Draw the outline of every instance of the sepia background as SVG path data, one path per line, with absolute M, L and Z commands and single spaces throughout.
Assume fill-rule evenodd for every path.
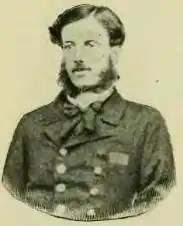
M 49 42 L 49 38 L 47 28 L 55 19 L 58 14 L 66 8 L 77 4 L 86 3 L 91 3 L 99 5 L 106 5 L 112 8 L 121 18 L 124 23 L 127 36 L 123 48 L 118 68 L 121 78 L 118 84 L 119 91 L 125 98 L 142 103 L 154 106 L 160 110 L 166 119 L 167 123 L 172 139 L 177 172 L 177 185 L 166 200 L 160 204 L 154 211 L 147 215 L 125 220 L 121 220 L 90 223 L 68 221 L 54 218 L 34 210 L 22 203 L 12 198 L 6 190 L 0 184 L 0 225 L 13 226 L 53 226 L 68 225 L 66 226 L 79 225 L 103 225 L 108 226 L 111 224 L 127 226 L 156 226 L 170 226 L 174 225 L 179 226 L 183 225 L 183 216 L 181 216 L 183 208 L 183 141 L 182 133 L 183 125 L 183 45 L 183 0 L 168 1 L 162 0 L 119 0 L 105 1 L 95 0 L 91 1 L 65 0 L 12 0 L 10 1 L 2 1 L 0 9 L 0 27 L 1 31 L 0 38 L 0 58 L 1 62 L 0 71 L 0 100 L 1 104 L 0 113 L 0 177 L 1 175 L 9 144 L 11 140 L 13 132 L 20 118 L 23 114 L 49 102 L 56 96 L 59 91 L 59 87 L 56 82 L 58 72 L 61 58 L 61 50 Z

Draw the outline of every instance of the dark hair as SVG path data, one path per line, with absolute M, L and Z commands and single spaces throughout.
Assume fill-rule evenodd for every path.
M 73 7 L 64 11 L 63 13 L 59 15 L 55 21 L 52 26 L 49 27 L 50 38 L 52 42 L 53 43 L 62 46 L 62 41 L 61 32 L 64 26 L 65 26 L 71 23 L 87 17 L 91 14 L 95 17 L 98 22 L 107 30 L 109 37 L 110 46 L 122 46 L 123 43 L 125 39 L 125 33 L 123 24 L 117 15 L 110 9 L 108 7 L 91 5 L 89 4 L 82 4 Z

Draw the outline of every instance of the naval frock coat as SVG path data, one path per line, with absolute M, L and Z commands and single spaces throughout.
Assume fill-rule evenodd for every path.
M 55 100 L 50 103 L 24 115 L 19 122 L 10 145 L 5 164 L 3 173 L 2 182 L 7 190 L 15 197 L 31 206 L 47 213 L 53 216 L 77 220 L 96 220 L 113 219 L 133 216 L 144 213 L 161 200 L 163 200 L 175 183 L 175 172 L 174 161 L 170 136 L 164 119 L 158 110 L 148 106 L 126 100 L 115 90 L 111 96 L 103 103 L 102 110 L 96 113 L 95 122 L 95 132 L 89 132 L 85 129 L 82 133 L 75 133 L 76 128 L 82 120 L 82 114 L 77 114 L 72 117 L 68 117 L 64 112 L 64 105 L 67 101 L 62 91 Z

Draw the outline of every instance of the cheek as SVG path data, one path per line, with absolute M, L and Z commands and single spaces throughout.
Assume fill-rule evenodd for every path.
M 73 67 L 73 59 L 70 57 L 64 57 L 64 60 L 66 67 L 67 70 L 71 70 Z
M 89 58 L 90 62 L 97 65 L 101 65 L 101 66 L 106 64 L 108 61 L 109 57 L 110 56 L 103 53 L 98 54 L 90 55 Z

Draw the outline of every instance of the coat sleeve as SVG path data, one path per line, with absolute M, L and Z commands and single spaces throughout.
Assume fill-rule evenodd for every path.
M 145 212 L 152 208 L 160 201 L 166 198 L 175 184 L 176 179 L 175 172 L 175 166 L 173 154 L 173 150 L 171 142 L 170 137 L 166 123 L 164 119 L 158 111 L 155 118 L 148 123 L 145 140 L 142 150 L 141 162 L 140 173 L 140 183 L 136 195 L 134 199 L 133 205 L 136 210 L 140 212 L 144 211 Z
M 7 190 L 13 195 L 19 197 L 23 196 L 25 188 L 25 177 L 26 175 L 24 161 L 24 134 L 25 136 L 24 129 L 24 122 L 25 120 L 24 115 L 19 122 L 14 132 L 12 140 L 10 144 L 9 148 L 4 167 L 2 178 L 2 183 Z
M 26 115 L 21 118 L 14 132 L 12 140 L 10 144 L 3 171 L 2 178 L 2 183 L 7 190 L 11 195 L 19 200 L 24 202 L 30 205 L 35 208 L 42 209 L 49 209 L 51 205 L 52 195 L 53 197 L 53 191 L 41 189 L 30 189 L 28 186 L 28 167 L 26 147 L 27 143 L 26 142 L 26 138 L 28 131 L 26 124 L 27 124 Z

